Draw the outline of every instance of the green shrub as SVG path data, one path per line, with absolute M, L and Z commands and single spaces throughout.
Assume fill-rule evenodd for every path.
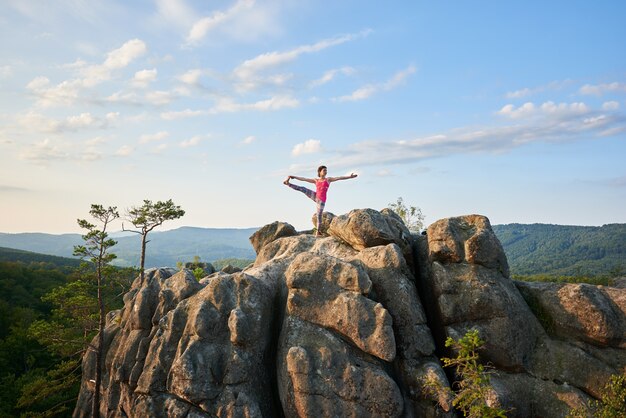
M 599 400 L 590 401 L 587 408 L 575 408 L 568 414 L 568 418 L 585 418 L 590 416 L 594 418 L 621 418 L 626 417 L 626 374 L 624 375 L 613 375 L 604 387 Z
M 473 418 L 506 418 L 506 411 L 502 409 L 488 406 L 486 400 L 492 389 L 490 382 L 490 377 L 486 367 L 479 362 L 479 356 L 477 352 L 485 343 L 479 336 L 478 330 L 469 330 L 462 338 L 457 341 L 449 337 L 445 342 L 446 347 L 451 347 L 458 353 L 456 358 L 441 357 L 444 367 L 454 367 L 459 380 L 453 385 L 457 392 L 452 392 L 450 388 L 442 386 L 433 380 L 427 380 L 424 384 L 427 390 L 440 394 L 442 390 L 451 392 L 453 406 L 462 412 L 464 417 Z

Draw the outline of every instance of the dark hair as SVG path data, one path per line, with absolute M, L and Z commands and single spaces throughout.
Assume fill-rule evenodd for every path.
M 327 169 L 327 167 L 323 165 L 322 165 L 318 167 L 317 172 L 318 176 L 320 176 L 320 172 L 324 169 Z

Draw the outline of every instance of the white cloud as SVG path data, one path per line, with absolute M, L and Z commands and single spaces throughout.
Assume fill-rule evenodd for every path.
M 55 86 L 50 86 L 50 80 L 46 77 L 37 77 L 27 84 L 26 88 L 36 95 L 38 98 L 37 104 L 44 107 L 61 104 L 66 105 L 71 105 L 78 99 L 81 86 L 81 82 L 78 80 L 65 81 Z
M 205 71 L 201 69 L 192 69 L 181 75 L 176 78 L 185 84 L 192 85 L 200 85 L 200 79 L 205 73 Z
M 507 98 L 512 99 L 521 98 L 529 96 L 533 92 L 528 88 L 523 88 L 523 89 L 511 92 L 508 92 L 506 95 Z
M 593 85 L 587 84 L 580 88 L 580 93 L 587 95 L 595 95 L 600 96 L 604 94 L 613 92 L 626 93 L 626 83 L 614 82 L 610 83 Z
M 38 98 L 37 104 L 44 107 L 56 105 L 69 105 L 73 104 L 80 98 L 80 94 L 84 89 L 93 87 L 111 78 L 112 71 L 121 69 L 127 66 L 134 60 L 143 55 L 147 52 L 146 44 L 137 38 L 124 43 L 120 48 L 108 52 L 106 60 L 102 64 L 90 65 L 86 65 L 81 61 L 74 63 L 79 72 L 81 77 L 64 81 L 56 85 L 50 85 L 50 80 L 46 77 L 37 77 L 27 84 L 27 89 L 34 93 Z
M 161 131 L 154 134 L 145 134 L 140 137 L 139 143 L 141 144 L 145 144 L 151 142 L 156 142 L 161 141 L 169 137 L 170 136 L 169 132 L 165 131 Z
M 249 136 L 245 138 L 241 141 L 242 146 L 243 145 L 249 145 L 256 141 L 256 137 L 254 136 Z
M 416 67 L 412 65 L 405 69 L 398 72 L 389 80 L 383 84 L 382 89 L 388 91 L 394 89 L 403 84 L 408 77 L 416 72 Z
M 237 112 L 246 110 L 271 111 L 287 108 L 294 108 L 299 106 L 299 101 L 293 97 L 287 96 L 276 96 L 268 99 L 259 101 L 252 103 L 243 103 L 245 104 L 237 103 L 231 99 L 222 99 L 208 112 L 212 114 Z
M 164 150 L 168 148 L 168 144 L 164 143 L 162 144 L 160 144 L 153 148 L 151 152 L 154 154 L 159 154 L 163 152 Z
M 69 158 L 69 154 L 62 150 L 62 146 L 55 144 L 48 138 L 30 145 L 19 154 L 19 159 L 28 160 L 38 163 L 44 163 L 55 160 L 65 160 Z
M 602 108 L 605 110 L 615 110 L 619 109 L 620 105 L 619 102 L 615 101 L 609 101 L 603 103 Z
M 539 93 L 543 92 L 548 91 L 560 90 L 572 83 L 572 80 L 560 80 L 558 81 L 554 81 L 547 84 L 531 88 L 527 87 L 514 91 L 506 93 L 505 97 L 508 99 L 519 99 L 523 98 Z
M 376 86 L 372 85 L 368 85 L 355 90 L 352 94 L 343 96 L 333 99 L 340 102 L 365 100 L 375 94 L 379 90 Z
M 382 91 L 389 91 L 398 87 L 404 83 L 408 77 L 416 72 L 416 67 L 412 65 L 405 69 L 397 72 L 388 80 L 382 83 L 376 84 L 369 84 L 358 89 L 349 95 L 342 96 L 334 98 L 333 101 L 341 102 L 356 101 L 364 100 Z
M 364 31 L 358 34 L 350 34 L 333 38 L 325 39 L 314 44 L 300 46 L 290 50 L 282 52 L 275 51 L 262 54 L 245 61 L 234 69 L 232 73 L 239 90 L 245 91 L 254 89 L 259 85 L 275 82 L 273 79 L 259 76 L 258 73 L 296 60 L 300 55 L 305 54 L 318 52 L 328 48 L 342 44 L 367 35 L 370 31 Z M 279 80 L 284 80 L 284 75 L 278 79 Z
M 29 112 L 17 117 L 17 122 L 22 129 L 33 132 L 61 134 L 68 131 L 73 132 L 80 130 L 93 129 L 106 129 L 119 118 L 119 113 L 108 113 L 104 118 L 95 116 L 88 112 L 85 112 L 78 115 L 66 117 L 65 119 L 56 119 L 50 118 L 35 112 Z
M 134 148 L 128 145 L 124 145 L 121 147 L 116 151 L 115 155 L 124 157 L 128 156 L 132 154 L 134 150 Z
M 299 107 L 300 101 L 290 96 L 277 96 L 251 103 L 239 103 L 230 98 L 224 98 L 219 100 L 212 108 L 205 110 L 195 110 L 187 109 L 180 111 L 161 112 L 161 118 L 165 120 L 174 120 L 202 116 L 214 115 L 224 113 L 233 113 L 250 110 L 255 111 L 274 111 L 282 109 Z
M 186 28 L 192 24 L 197 18 L 193 10 L 182 0 L 156 0 L 157 12 L 160 17 L 165 20 L 173 23 L 180 27 Z
M 500 115 L 514 119 L 518 119 L 546 115 L 550 115 L 562 117 L 568 117 L 586 114 L 590 112 L 590 108 L 586 104 L 581 102 L 565 103 L 556 104 L 552 101 L 548 101 L 537 107 L 533 102 L 528 102 L 518 107 L 512 104 L 508 104 L 504 106 L 498 111 L 496 113 Z
M 470 127 L 456 129 L 443 133 L 406 140 L 366 141 L 357 142 L 344 149 L 335 150 L 335 155 L 326 159 L 328 165 L 338 168 L 358 167 L 365 165 L 377 165 L 407 163 L 413 163 L 433 158 L 476 153 L 499 153 L 506 152 L 529 143 L 538 142 L 564 143 L 619 134 L 626 131 L 626 119 L 623 115 L 599 113 L 580 103 L 557 105 L 551 102 L 547 102 L 540 106 L 527 106 L 519 115 L 527 113 L 534 117 L 517 117 L 514 124 L 501 126 Z M 507 108 L 509 113 L 520 110 L 516 108 Z
M 132 81 L 135 86 L 142 87 L 146 87 L 150 83 L 156 81 L 157 77 L 157 69 L 152 69 L 150 70 L 143 70 L 136 72 Z
M 514 104 L 508 104 L 504 106 L 497 112 L 499 115 L 506 116 L 512 118 L 519 118 L 527 116 L 533 114 L 535 111 L 535 106 L 532 102 L 528 102 L 516 108 Z
M 174 120 L 207 115 L 208 115 L 208 111 L 204 110 L 196 110 L 187 109 L 180 111 L 174 111 L 164 112 L 160 115 L 162 119 L 167 120 Z
M 103 99 L 108 102 L 129 104 L 136 105 L 140 105 L 141 101 L 138 95 L 134 92 L 119 91 Z
M 225 11 L 216 11 L 210 16 L 202 18 L 194 23 L 186 39 L 187 43 L 192 45 L 200 42 L 210 32 L 219 26 L 225 23 L 247 9 L 251 8 L 255 5 L 255 0 L 238 0 L 231 8 Z
M 306 154 L 310 154 L 319 152 L 322 150 L 321 145 L 321 141 L 313 139 L 309 139 L 302 143 L 296 144 L 293 148 L 291 154 L 294 156 L 298 156 Z
M 166 91 L 154 91 L 152 92 L 148 92 L 145 97 L 146 101 L 150 104 L 158 106 L 168 104 L 172 102 L 177 96 L 175 93 Z
M 339 74 L 348 75 L 348 76 L 354 74 L 356 71 L 351 67 L 341 67 L 343 68 L 333 69 L 325 72 L 322 77 L 318 79 L 311 82 L 310 87 L 317 87 L 327 83 L 331 81 Z
M 147 46 L 142 40 L 136 39 L 132 39 L 123 44 L 121 47 L 112 51 L 107 54 L 107 58 L 103 64 L 103 66 L 109 69 L 118 69 L 126 67 L 134 60 L 147 52 Z
M 187 140 L 182 141 L 179 145 L 179 146 L 183 148 L 187 148 L 199 145 L 203 138 L 202 136 L 195 136 Z
M 110 142 L 111 139 L 106 137 L 98 136 L 96 137 L 95 137 L 85 141 L 85 145 L 89 146 L 87 147 L 92 147 L 98 145 Z

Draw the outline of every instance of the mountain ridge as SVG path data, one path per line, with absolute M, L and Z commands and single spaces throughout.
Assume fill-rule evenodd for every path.
M 494 232 L 503 245 L 513 274 L 520 275 L 546 274 L 559 275 L 620 275 L 626 268 L 626 224 L 612 223 L 599 226 L 584 226 L 535 223 L 531 224 L 511 223 L 492 226 Z M 178 261 L 189 261 L 197 256 L 206 261 L 228 258 L 254 259 L 255 255 L 248 238 L 260 228 L 211 228 L 184 226 L 176 229 L 150 232 L 146 263 L 147 267 L 175 266 Z M 53 234 L 30 232 L 26 233 L 0 233 L 0 246 L 55 256 L 72 258 L 73 246 L 82 243 L 81 234 Z M 139 265 L 139 236 L 131 232 L 117 231 L 110 234 L 118 242 L 113 251 L 119 256 L 115 263 L 119 266 Z

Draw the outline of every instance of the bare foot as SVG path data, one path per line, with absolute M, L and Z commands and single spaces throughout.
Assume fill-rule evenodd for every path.
M 291 176 L 286 177 L 288 178 L 283 182 L 283 184 L 288 185 L 290 184 L 289 181 L 291 178 Z

